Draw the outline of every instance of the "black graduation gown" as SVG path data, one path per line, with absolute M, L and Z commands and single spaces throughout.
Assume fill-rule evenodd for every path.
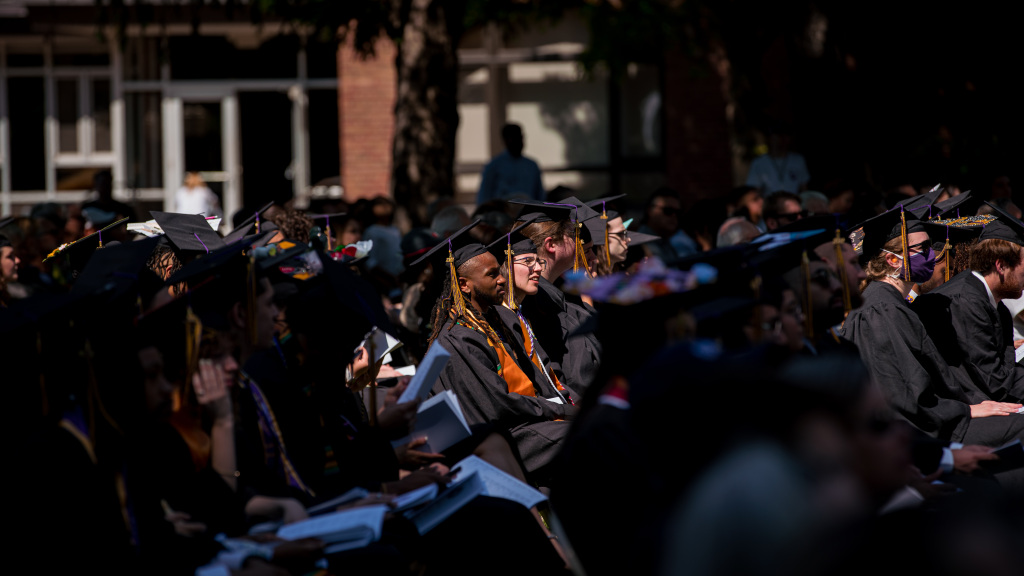
M 524 349 L 512 338 L 508 338 L 505 344 L 534 385 L 537 396 L 531 397 L 509 392 L 506 381 L 498 373 L 499 359 L 482 332 L 457 324 L 443 328 L 437 340 L 452 355 L 433 388 L 435 394 L 449 389 L 455 393 L 465 416 L 470 425 L 492 422 L 510 431 L 516 442 L 516 447 L 528 472 L 535 473 L 549 464 L 558 453 L 569 426 L 568 420 L 575 414 L 575 406 L 551 402 L 545 398 L 557 397 L 557 393 L 528 358 Z
M 519 321 L 519 318 L 517 313 L 502 306 L 496 308 L 499 312 L 499 316 L 506 327 L 509 333 L 513 335 L 518 345 L 525 350 L 527 341 L 529 334 L 525 332 Z M 537 354 L 542 364 L 553 370 L 553 364 L 550 356 L 543 347 L 538 338 L 537 345 Z M 557 371 L 555 372 L 566 391 L 562 394 L 568 394 L 574 403 L 578 403 L 579 397 L 575 392 L 567 386 L 565 382 L 561 382 L 562 375 Z M 531 323 L 529 328 L 534 331 L 534 336 L 536 339 L 536 332 Z
M 546 279 L 541 278 L 539 284 L 540 289 L 537 294 L 526 298 L 522 305 L 523 314 L 530 321 L 537 338 L 549 356 L 553 368 L 562 382 L 580 395 L 584 394 L 597 372 L 600 362 L 600 345 L 593 333 L 568 337 L 596 311 L 581 301 L 573 301 Z
M 1006 306 L 1001 301 L 994 309 L 983 282 L 967 269 L 931 292 L 916 298 L 911 308 L 916 312 L 950 368 L 964 386 L 964 390 L 972 404 L 988 400 L 1007 402 L 1021 402 L 1024 397 L 1024 381 L 1021 369 L 1015 362 L 1012 318 Z
M 884 282 L 871 282 L 863 293 L 864 302 L 861 307 L 851 312 L 843 326 L 842 336 L 857 345 L 861 356 L 875 381 L 883 390 L 899 416 L 930 436 L 959 441 L 963 439 L 970 421 L 970 407 L 956 380 L 918 318 L 896 288 Z

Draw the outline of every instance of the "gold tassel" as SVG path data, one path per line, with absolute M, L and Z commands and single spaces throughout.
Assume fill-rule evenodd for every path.
M 906 282 L 910 282 L 910 269 L 909 260 L 910 256 L 909 251 L 907 230 L 905 214 L 901 205 L 901 243 L 903 259 L 904 279 Z
M 611 260 L 609 241 L 609 229 L 607 220 L 608 220 L 605 203 L 602 201 L 602 212 L 601 219 L 605 220 L 604 233 L 604 243 L 605 251 L 606 263 L 610 268 L 611 264 Z
M 944 249 L 945 255 L 945 267 L 944 274 L 945 282 L 949 282 L 951 275 L 951 268 L 952 264 L 951 257 L 952 248 L 949 242 L 949 240 L 947 237 L 946 242 Z
M 451 244 L 449 240 L 449 256 L 446 260 L 449 266 L 451 288 L 452 292 L 452 309 L 457 318 L 459 316 L 466 316 L 466 305 L 463 296 L 459 287 L 457 273 L 454 264 L 455 261 Z
M 325 230 L 327 237 L 327 252 L 331 251 L 332 247 L 332 236 L 329 215 L 326 219 L 326 225 Z
M 842 248 L 844 241 L 841 235 L 841 230 L 837 227 L 835 237 L 833 243 L 836 256 L 837 267 L 842 287 L 844 310 L 844 318 L 852 309 L 852 304 L 850 291 L 848 281 L 848 277 Z
M 514 296 L 515 275 L 513 257 L 513 252 L 510 237 L 510 233 L 507 236 L 506 263 L 508 274 L 506 301 L 506 306 L 513 311 L 517 309 Z
M 813 313 L 810 289 L 810 274 L 809 259 L 806 249 L 802 254 L 801 263 L 804 279 L 804 308 L 805 336 L 809 339 L 814 339 L 813 322 Z
M 581 239 L 580 231 L 583 225 L 582 223 L 576 223 L 575 242 L 575 253 L 576 255 L 574 260 L 573 271 L 577 273 L 580 263 L 589 275 L 591 271 L 584 253 L 582 238 Z

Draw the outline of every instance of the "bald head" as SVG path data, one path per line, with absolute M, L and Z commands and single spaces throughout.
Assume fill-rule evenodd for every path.
M 749 242 L 761 234 L 760 230 L 752 223 L 744 217 L 735 217 L 726 220 L 718 230 L 716 246 L 720 248 L 741 244 Z

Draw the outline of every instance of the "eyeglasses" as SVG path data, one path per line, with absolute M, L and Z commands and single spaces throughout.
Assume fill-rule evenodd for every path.
M 628 234 L 626 230 L 615 232 L 608 232 L 609 236 L 614 236 L 623 242 L 625 242 L 629 240 Z
M 526 257 L 513 261 L 514 264 L 518 264 L 524 266 L 529 269 L 536 267 L 538 267 L 542 270 L 546 268 L 546 260 L 533 257 Z

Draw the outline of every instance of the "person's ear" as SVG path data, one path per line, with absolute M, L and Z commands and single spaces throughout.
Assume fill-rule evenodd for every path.
M 247 315 L 243 305 L 241 302 L 236 302 L 232 307 L 229 314 L 230 320 L 233 326 L 241 329 L 247 327 Z
M 460 291 L 467 296 L 471 294 L 471 282 L 467 279 L 463 277 L 459 277 L 458 282 Z
M 553 237 L 549 236 L 544 239 L 543 243 L 543 247 L 545 251 L 549 254 L 554 254 L 556 251 L 556 247 L 557 243 Z
M 886 263 L 890 266 L 894 268 L 898 268 L 901 266 L 901 262 L 898 256 L 891 253 L 887 253 L 885 259 Z

